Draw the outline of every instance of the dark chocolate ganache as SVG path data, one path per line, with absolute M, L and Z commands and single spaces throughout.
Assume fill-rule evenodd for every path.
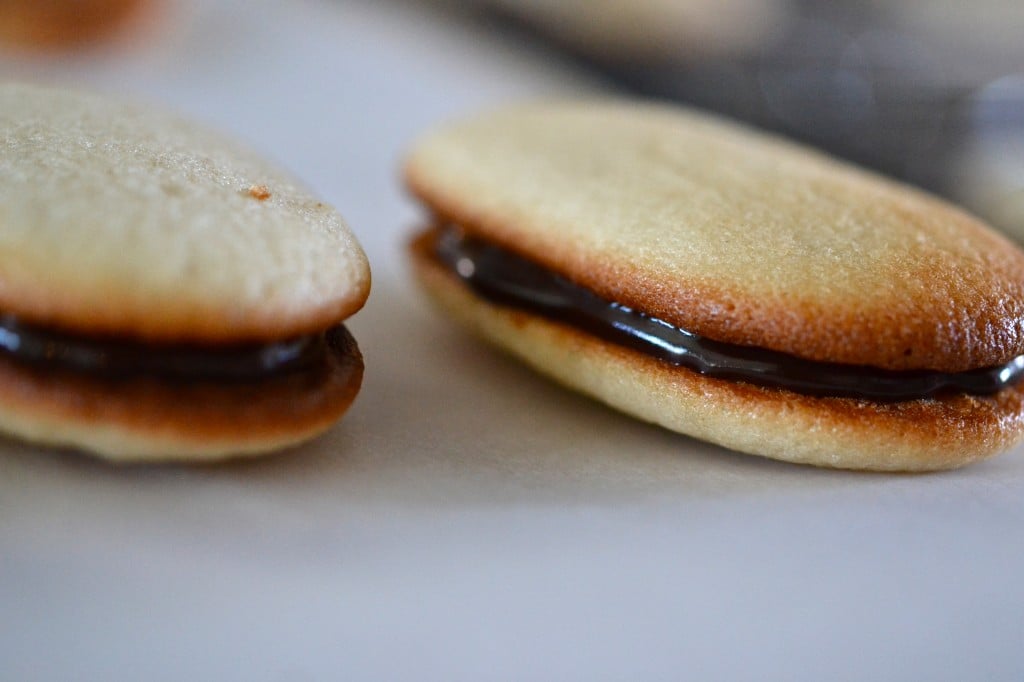
M 137 376 L 154 376 L 166 379 L 191 380 L 205 379 L 243 381 L 266 378 L 315 366 L 325 359 L 332 332 L 341 326 L 319 333 L 266 344 L 243 344 L 209 347 L 198 345 L 154 344 L 114 339 L 97 339 L 77 336 L 25 323 L 10 315 L 0 315 L 0 355 L 35 366 L 44 366 L 114 378 Z
M 945 392 L 992 394 L 1018 381 L 1024 374 L 1024 356 L 1019 356 L 1004 365 L 956 373 L 925 371 L 896 371 L 864 366 L 812 361 L 776 351 L 721 342 L 702 337 L 622 305 L 608 301 L 533 262 L 487 241 L 465 235 L 458 227 L 451 226 L 440 228 L 433 253 L 479 296 L 502 305 L 516 307 L 583 330 L 598 337 L 641 352 L 671 364 L 691 369 L 707 376 L 790 390 L 810 395 L 844 397 L 886 401 L 914 400 Z

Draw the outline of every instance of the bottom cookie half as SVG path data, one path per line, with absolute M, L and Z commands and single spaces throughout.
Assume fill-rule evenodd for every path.
M 235 457 L 255 455 L 303 442 L 323 432 L 346 412 L 359 390 L 363 373 L 363 359 L 353 337 L 340 325 L 326 332 L 327 351 L 316 365 L 267 379 L 231 382 L 162 380 L 157 378 L 104 378 L 71 371 L 46 369 L 0 357 L 0 431 L 37 443 L 90 451 L 106 459 L 118 461 L 215 461 Z
M 955 468 L 997 454 L 1024 438 L 1024 386 L 1018 385 L 989 396 L 959 394 L 899 402 L 877 402 L 850 398 L 816 397 L 734 381 L 710 378 L 601 340 L 577 330 L 522 311 L 495 305 L 476 296 L 434 259 L 422 240 L 414 244 L 412 254 L 416 276 L 435 303 L 465 326 L 555 380 L 637 418 L 738 451 L 796 463 L 837 468 L 888 471 L 923 471 Z

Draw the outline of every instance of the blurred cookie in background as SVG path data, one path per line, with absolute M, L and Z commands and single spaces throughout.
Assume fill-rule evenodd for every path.
M 113 39 L 141 18 L 153 3 L 149 0 L 0 0 L 0 47 L 8 49 L 21 49 L 49 51 L 85 47 Z
M 948 84 L 976 85 L 991 78 L 995 75 L 1021 71 L 1024 67 L 1024 42 L 1021 38 L 1024 27 L 1024 4 L 1017 0 L 978 0 L 971 2 L 956 0 L 872 0 L 867 3 L 888 29 L 925 46 L 936 61 L 932 67 L 941 70 Z
M 679 101 L 773 131 L 954 200 L 1024 243 L 1024 61 L 1024 4 L 1016 0 L 981 0 L 975 4 L 945 0 L 768 0 L 638 0 L 634 2 L 606 0 L 476 0 L 463 6 L 498 8 L 512 23 L 555 45 L 578 64 L 597 71 L 631 94 Z
M 943 140 L 952 147 L 949 161 L 944 170 L 944 192 L 1024 244 L 1024 39 L 1024 4 L 1017 0 L 982 0 L 966 3 L 949 0 L 874 0 L 874 5 L 894 32 L 918 44 L 929 56 L 929 65 L 940 88 L 949 93 L 956 106 L 935 112 L 945 117 L 948 134 Z
M 1018 241 L 1024 244 L 1024 111 L 1024 75 L 997 80 L 972 94 L 970 110 L 971 128 L 950 168 L 950 175 L 956 179 L 951 185 L 951 196 L 983 217 Z
M 485 4 L 497 9 L 572 48 L 601 59 L 624 60 L 642 63 L 662 63 L 699 57 L 742 54 L 758 48 L 773 36 L 778 35 L 789 13 L 787 0 L 485 0 Z

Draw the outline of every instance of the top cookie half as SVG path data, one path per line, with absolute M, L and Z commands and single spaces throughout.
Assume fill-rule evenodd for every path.
M 368 293 L 370 277 L 366 256 L 338 212 L 319 201 L 292 178 L 229 140 L 163 113 L 94 96 L 22 85 L 1 85 L 0 90 L 0 313 L 74 332 L 172 342 L 230 342 L 274 339 L 324 329 L 360 309 Z
M 708 338 L 780 351 L 811 360 L 866 365 L 895 370 L 924 369 L 953 372 L 1005 363 L 1024 352 L 1024 255 L 1007 240 L 946 202 L 784 141 L 679 108 L 615 101 L 522 105 L 436 130 L 416 145 L 406 164 L 407 184 L 439 217 L 524 255 L 604 297 Z

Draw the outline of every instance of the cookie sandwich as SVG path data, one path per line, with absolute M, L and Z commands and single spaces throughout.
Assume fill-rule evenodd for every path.
M 359 389 L 364 366 L 357 345 L 342 323 L 365 303 L 371 281 L 365 254 L 341 216 L 281 171 L 244 148 L 198 126 L 154 110 L 75 92 L 9 84 L 0 89 L 0 431 L 31 441 L 86 450 L 113 460 L 210 460 L 265 452 L 308 439 L 326 430 L 346 411 Z
M 842 468 L 907 471 L 953 468 L 1007 449 L 1024 437 L 1024 254 L 1007 240 L 948 203 L 776 138 L 680 108 L 613 100 L 529 105 L 498 111 L 440 128 L 417 143 L 406 161 L 407 187 L 429 208 L 432 223 L 410 246 L 415 275 L 432 300 L 464 325 L 559 382 L 641 419 L 739 451 L 792 462 Z

